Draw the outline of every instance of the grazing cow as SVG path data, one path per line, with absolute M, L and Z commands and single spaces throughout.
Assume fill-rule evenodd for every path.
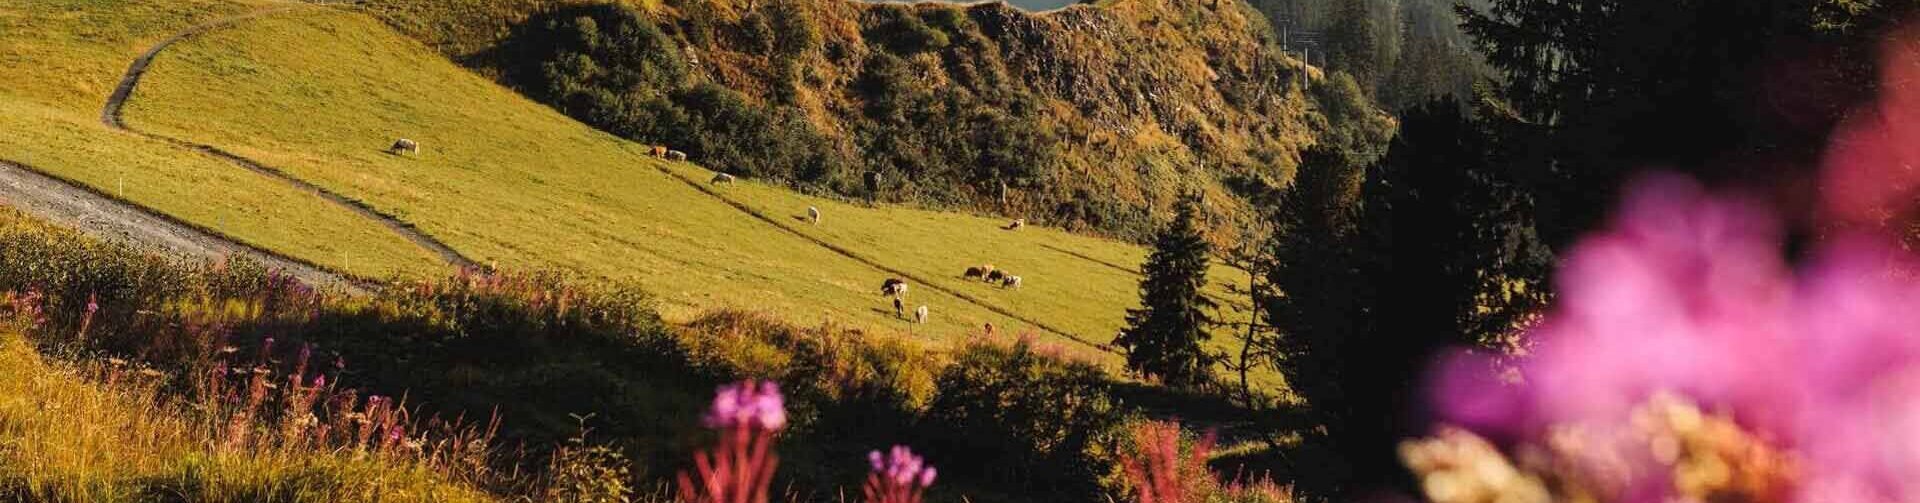
M 807 215 L 811 223 L 815 225 L 819 224 L 821 220 L 821 212 L 815 207 L 807 207 Z
M 1016 289 L 1021 286 L 1022 280 L 1020 276 L 1008 275 L 1001 281 L 1001 286 L 1004 288 L 1011 288 Z
M 997 283 L 1002 281 L 1010 275 L 1004 271 L 998 270 L 993 270 L 988 273 L 985 278 L 985 281 L 991 283 Z
M 975 280 L 983 279 L 987 273 L 985 269 L 976 266 L 967 268 L 963 276 L 964 279 Z
M 896 318 L 905 318 L 904 303 L 901 299 L 896 297 L 892 301 L 893 306 L 896 314 Z
M 1026 225 L 1024 219 L 1016 219 L 1011 222 L 1004 228 L 1007 230 L 1017 230 L 1022 229 Z
M 686 153 L 678 150 L 667 150 L 665 154 L 665 158 L 670 161 L 686 161 L 688 158 Z
M 903 296 L 907 293 L 908 286 L 904 280 L 897 278 L 889 278 L 883 282 L 881 293 L 886 296 L 892 296 L 897 298 Z
M 404 138 L 400 138 L 393 143 L 388 150 L 388 153 L 396 155 L 406 153 L 418 155 L 420 151 L 420 146 L 416 141 Z
M 928 306 L 924 305 L 920 305 L 914 312 L 915 323 L 920 324 L 925 324 L 928 318 L 929 312 Z
M 732 175 L 724 173 L 718 173 L 711 179 L 710 184 L 733 184 L 737 178 Z
M 667 147 L 655 145 L 650 147 L 649 151 L 649 155 L 653 157 L 660 158 L 665 158 L 668 152 Z

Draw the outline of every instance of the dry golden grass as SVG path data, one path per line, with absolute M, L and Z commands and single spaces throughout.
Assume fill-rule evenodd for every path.
M 161 375 L 97 362 L 79 367 L 41 356 L 16 328 L 0 332 L 0 499 L 23 501 L 117 502 L 179 499 L 210 502 L 268 502 L 411 501 L 479 502 L 492 500 L 477 490 L 448 482 L 419 464 L 393 457 L 269 444 L 230 447 L 191 409 L 164 399 L 156 388 Z M 95 379 L 112 375 L 112 384 L 97 383 Z

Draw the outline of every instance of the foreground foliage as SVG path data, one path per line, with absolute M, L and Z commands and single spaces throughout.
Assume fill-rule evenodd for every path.
M 398 281 L 363 297 L 315 291 L 246 262 L 188 263 L 93 241 L 7 213 L 0 233 L 0 291 L 38 292 L 46 335 L 36 340 L 46 350 L 146 362 L 169 377 L 154 384 L 169 396 L 236 396 L 232 413 L 278 425 L 298 416 L 271 412 L 246 397 L 319 388 L 313 377 L 324 374 L 327 388 L 364 397 L 362 415 L 393 420 L 349 437 L 398 446 L 459 425 L 482 426 L 496 448 L 460 464 L 459 479 L 494 494 L 621 494 L 656 485 L 684 465 L 706 437 L 695 418 L 716 384 L 753 376 L 780 381 L 791 413 L 778 452 L 785 467 L 772 481 L 789 499 L 816 500 L 865 476 L 864 454 L 874 448 L 908 442 L 948 468 L 929 499 L 965 494 L 1015 501 L 1096 500 L 1119 489 L 1115 447 L 1128 412 L 1111 397 L 1111 382 L 1101 368 L 1026 337 L 987 336 L 945 355 L 835 327 L 801 328 L 755 313 L 719 311 L 677 328 L 662 324 L 637 291 L 580 285 L 556 277 L 473 271 L 435 281 Z M 217 385 L 200 377 L 222 369 L 256 368 L 252 361 L 271 362 L 272 373 L 252 372 Z M 344 410 L 335 399 L 312 400 L 333 410 Z M 308 376 L 297 385 L 284 382 L 292 375 Z

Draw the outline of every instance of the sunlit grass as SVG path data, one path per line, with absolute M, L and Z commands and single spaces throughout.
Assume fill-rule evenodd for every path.
M 271 446 L 228 447 L 184 407 L 161 398 L 153 386 L 161 376 L 129 370 L 116 374 L 117 383 L 110 386 L 89 379 L 114 371 L 104 362 L 76 366 L 42 357 L 17 330 L 0 331 L 0 447 L 0 500 L 113 502 L 181 499 L 206 502 L 489 501 L 489 497 L 473 489 L 442 481 L 432 471 L 405 461 L 353 452 Z
M 778 223 L 761 222 L 659 170 L 661 164 L 628 143 L 588 128 L 466 71 L 363 14 L 315 11 L 260 19 L 183 43 L 157 60 L 146 84 L 129 104 L 131 123 L 235 150 L 395 214 L 478 259 L 520 268 L 564 267 L 596 276 L 634 281 L 659 295 L 666 315 L 680 320 L 716 306 L 765 310 L 807 325 L 829 319 L 882 332 L 910 332 L 939 341 L 960 340 L 988 323 L 1010 331 L 1026 324 L 925 286 L 912 290 L 909 308 L 925 303 L 933 310 L 932 324 L 920 328 L 898 320 L 876 290 L 889 273 L 778 229 L 786 226 L 878 263 L 1094 343 L 1108 342 L 1137 300 L 1137 266 L 1146 252 L 1137 246 L 1033 227 L 1017 232 L 1000 230 L 1000 219 L 892 208 L 868 209 L 747 182 L 717 189 Z M 990 263 L 1025 277 L 1024 289 L 1006 290 L 958 278 L 965 266 Z M 394 137 L 420 139 L 425 151 L 417 157 L 395 157 L 381 151 Z M 679 163 L 666 167 L 702 185 L 712 175 L 696 167 Z M 822 207 L 826 221 L 816 228 L 798 220 L 808 206 Z M 1244 282 L 1244 275 L 1223 267 L 1216 270 L 1215 282 Z M 1224 351 L 1232 339 L 1223 334 L 1215 343 Z M 1238 320 L 1246 315 L 1232 309 L 1222 317 Z
M 9 70 L 0 74 L 0 160 L 19 162 L 205 228 L 215 229 L 237 240 L 364 277 L 434 270 L 438 259 L 380 226 L 304 192 L 222 161 L 172 144 L 108 129 L 99 118 L 103 105 L 129 63 L 148 47 L 176 32 L 208 20 L 276 4 L 251 0 L 122 1 L 118 2 L 33 0 L 0 5 L 0 65 Z

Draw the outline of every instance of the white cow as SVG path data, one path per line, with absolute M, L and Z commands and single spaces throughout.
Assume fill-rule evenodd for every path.
M 924 324 L 928 321 L 929 310 L 928 306 L 924 305 L 920 305 L 914 312 L 915 323 L 920 324 Z
M 420 151 L 420 146 L 416 141 L 405 138 L 400 138 L 387 150 L 391 154 L 395 154 L 410 153 L 418 155 Z
M 821 219 L 821 211 L 816 207 L 810 207 L 807 208 L 807 214 L 811 223 L 816 225 L 820 223 Z
M 724 173 L 718 173 L 710 182 L 710 184 L 732 184 L 736 181 L 736 177 L 732 175 Z

